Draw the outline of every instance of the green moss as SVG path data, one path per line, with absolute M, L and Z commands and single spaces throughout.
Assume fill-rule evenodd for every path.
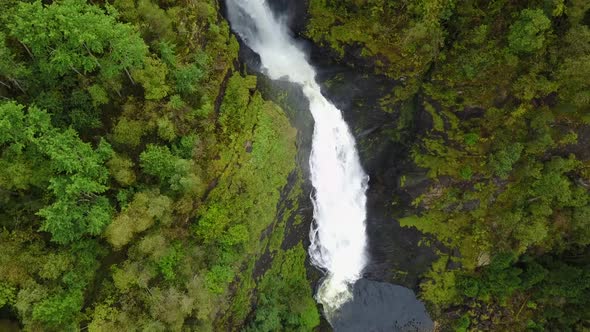
M 299 206 L 299 200 L 302 196 L 302 190 L 303 180 L 300 171 L 296 171 L 295 180 L 290 184 L 291 188 L 286 198 L 282 199 L 278 211 L 279 215 L 277 216 L 279 219 L 274 228 L 270 239 L 269 248 L 270 252 L 275 252 L 279 250 L 283 242 L 286 231 L 291 219 L 296 226 L 297 220 L 301 220 L 301 216 L 297 213 Z
M 259 284 L 259 295 L 256 308 L 255 317 L 245 331 L 274 331 L 278 330 L 295 331 L 312 331 L 319 323 L 319 314 L 315 303 L 312 297 L 312 292 L 307 279 L 304 265 L 306 252 L 301 244 L 285 252 L 281 251 L 275 257 L 271 268 L 264 276 Z
M 437 131 L 443 132 L 445 128 L 444 127 L 444 122 L 442 118 L 437 112 L 435 108 L 429 103 L 425 102 L 424 106 L 426 111 L 429 113 L 432 118 L 433 124 L 433 129 Z
M 25 330 L 156 331 L 213 330 L 239 326 L 249 311 L 255 280 L 241 277 L 243 272 L 251 275 L 257 260 L 268 246 L 268 238 L 260 239 L 264 229 L 272 230 L 280 195 L 295 164 L 295 132 L 279 107 L 262 99 L 253 76 L 231 75 L 240 46 L 220 13 L 218 0 L 163 1 L 147 0 L 121 0 L 91 3 L 81 0 L 65 0 L 50 4 L 39 1 L 27 4 L 12 0 L 0 5 L 0 98 L 43 107 L 49 116 L 26 112 L 35 117 L 27 127 L 31 130 L 13 130 L 19 121 L 0 121 L 6 133 L 0 148 L 0 202 L 0 229 L 7 229 L 0 242 L 0 305 L 3 311 L 17 315 Z M 57 230 L 67 230 L 67 218 L 78 218 L 93 227 L 91 232 L 68 243 L 48 245 L 49 237 L 38 237 L 41 214 L 51 216 Z M 87 164 L 79 153 L 68 153 L 73 136 L 109 163 L 103 168 Z M 97 240 L 98 248 L 109 252 L 106 259 L 85 258 L 79 244 Z M 74 205 L 51 210 L 47 209 L 55 200 L 53 190 L 72 197 Z M 12 139 L 23 136 L 44 146 L 39 152 L 19 142 L 12 148 Z M 72 170 L 78 164 L 85 173 L 100 174 L 100 187 Z M 234 302 L 235 316 L 223 322 L 220 318 Z M 56 166 L 44 161 L 46 152 L 57 158 Z M 277 230 L 277 243 L 283 239 L 284 222 Z M 39 27 L 59 33 L 37 34 Z M 83 275 L 70 271 L 74 262 Z M 16 304 L 16 294 L 23 294 L 25 300 Z M 60 181 L 49 178 L 54 172 Z M 83 207 L 96 203 L 92 210 Z M 78 260 L 92 261 L 92 266 Z
M 247 268 L 242 271 L 236 285 L 237 289 L 236 293 L 233 297 L 230 309 L 225 314 L 223 318 L 228 326 L 231 323 L 234 327 L 243 325 L 252 310 L 253 295 L 257 285 L 256 281 L 253 277 L 256 259 L 250 259 Z
M 343 1 L 311 0 L 309 6 L 310 19 L 306 31 L 307 36 L 320 44 L 331 48 L 342 57 L 353 47 L 360 47 L 362 57 L 371 59 L 376 71 L 403 81 L 403 85 L 397 86 L 394 100 L 401 101 L 410 99 L 417 90 L 419 80 L 426 72 L 432 61 L 438 58 L 439 49 L 443 44 L 446 35 L 440 25 L 450 17 L 454 9 L 454 1 L 430 1 L 411 3 L 400 3 L 382 0 L 356 1 Z
M 236 72 L 229 81 L 225 97 L 221 107 L 219 123 L 221 127 L 218 149 L 220 158 L 210 166 L 211 171 L 224 170 L 217 180 L 217 185 L 209 194 L 205 205 L 200 209 L 195 231 L 198 237 L 206 243 L 210 251 L 219 253 L 212 261 L 222 265 L 227 273 L 239 275 L 244 265 L 248 266 L 265 250 L 265 242 L 259 241 L 263 231 L 273 224 L 282 188 L 286 185 L 288 176 L 295 165 L 295 140 L 296 132 L 291 126 L 280 108 L 271 102 L 264 101 L 259 93 L 249 94 L 255 86 L 255 77 L 242 77 Z M 225 294 L 233 277 L 211 278 L 212 286 L 217 294 Z M 251 282 L 244 285 L 246 289 L 240 292 L 241 301 L 245 302 Z M 243 316 L 246 309 L 238 305 L 236 312 Z

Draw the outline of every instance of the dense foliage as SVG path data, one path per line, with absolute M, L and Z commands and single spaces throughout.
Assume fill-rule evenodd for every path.
M 214 0 L 128 0 L 96 1 L 72 0 L 36 1 L 7 0 L 0 2 L 0 331 L 7 327 L 7 320 L 16 321 L 25 331 L 205 331 L 233 330 L 270 331 L 284 325 L 293 330 L 310 330 L 320 323 L 304 267 L 305 253 L 300 245 L 282 249 L 285 222 L 277 222 L 279 197 L 295 167 L 295 131 L 279 106 L 260 97 L 255 76 L 245 76 L 234 68 L 239 45 L 219 11 L 219 3 Z M 255 264 L 264 253 L 276 258 L 254 269 Z M 266 230 L 272 229 L 273 246 Z M 260 317 L 268 317 L 268 322 L 260 323 Z
M 350 1 L 310 0 L 311 19 L 306 32 L 312 39 L 334 50 L 336 54 L 359 65 L 366 65 L 399 81 L 399 85 L 381 104 L 396 109 L 417 101 L 419 111 L 428 114 L 430 128 L 420 135 L 418 143 L 411 142 L 415 164 L 426 169 L 431 180 L 431 187 L 415 201 L 418 212 L 401 220 L 403 225 L 415 227 L 445 246 L 421 287 L 421 296 L 431 304 L 432 310 L 443 329 L 511 331 L 530 330 L 581 331 L 589 328 L 590 314 L 590 156 L 588 148 L 590 133 L 590 94 L 588 75 L 590 71 L 590 3 L 582 0 L 514 1 L 501 0 L 487 1 L 386 1 L 380 0 Z
M 209 331 L 226 330 L 267 331 L 310 331 L 320 323 L 304 267 L 305 252 L 301 244 L 286 246 L 284 238 L 300 222 L 296 213 L 302 177 L 295 169 L 295 132 L 280 107 L 262 97 L 255 78 L 234 69 L 239 47 L 214 0 L 72 0 L 36 1 L 5 0 L 0 2 L 0 329 L 15 321 L 26 331 Z M 414 163 L 428 174 L 430 187 L 415 199 L 415 211 L 401 220 L 402 225 L 420 229 L 441 251 L 419 288 L 442 330 L 533 330 L 582 331 L 590 328 L 590 150 L 590 3 L 583 0 L 478 1 L 408 0 L 310 0 L 306 35 L 346 63 L 384 75 L 398 83 L 379 103 L 385 110 L 402 113 L 391 140 L 406 140 Z M 398 132 L 412 117 L 420 131 L 414 136 Z

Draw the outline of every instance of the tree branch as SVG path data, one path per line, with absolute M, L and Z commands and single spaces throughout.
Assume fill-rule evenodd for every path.
M 531 295 L 529 293 L 520 307 L 519 311 L 517 313 L 516 318 L 518 318 L 524 308 L 524 307 L 527 303 Z
M 34 59 L 34 57 L 32 53 L 26 45 L 20 41 L 19 42 L 25 49 L 31 58 L 32 59 Z
M 12 78 L 9 78 L 11 82 L 17 86 L 19 90 L 21 90 L 24 94 L 25 92 L 25 91 L 21 86 L 17 80 Z
M 90 50 L 86 44 L 87 43 L 83 43 L 84 47 L 85 47 L 89 54 L 94 60 L 99 68 L 101 67 L 101 65 L 97 59 Z
M 70 68 L 74 71 L 81 76 L 86 77 L 81 73 L 74 67 L 72 67 L 74 66 L 70 64 Z
M 131 76 L 127 68 L 125 68 L 125 71 L 128 77 L 131 81 L 134 86 L 136 84 L 132 77 Z

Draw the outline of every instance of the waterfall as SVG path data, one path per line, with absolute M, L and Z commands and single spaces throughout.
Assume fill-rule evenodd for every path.
M 312 264 L 326 273 L 314 298 L 322 305 L 328 318 L 343 304 L 352 298 L 351 286 L 362 276 L 362 272 L 367 262 L 365 221 L 366 217 L 366 193 L 368 178 L 361 166 L 353 137 L 339 110 L 323 96 L 316 80 L 316 72 L 307 59 L 306 55 L 297 45 L 289 33 L 285 23 L 273 15 L 265 0 L 226 0 L 229 20 L 233 29 L 251 49 L 260 56 L 263 73 L 273 80 L 284 79 L 301 86 L 306 97 L 309 101 L 310 111 L 315 122 L 310 159 L 311 182 L 314 188 L 312 199 L 314 210 L 314 221 L 310 234 L 311 243 L 309 253 Z

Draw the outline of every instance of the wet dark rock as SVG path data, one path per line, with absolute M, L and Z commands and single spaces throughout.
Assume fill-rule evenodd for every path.
M 325 58 L 319 55 L 322 50 L 315 49 L 311 59 L 323 59 L 319 80 L 322 82 L 323 92 L 342 112 L 356 139 L 362 165 L 370 178 L 367 196 L 367 232 L 369 240 L 370 263 L 366 269 L 365 276 L 371 279 L 399 284 L 417 290 L 421 275 L 427 270 L 436 256 L 431 248 L 420 246 L 423 235 L 415 229 L 401 227 L 396 219 L 414 212 L 411 204 L 414 199 L 428 188 L 431 182 L 425 177 L 425 172 L 414 164 L 410 155 L 410 149 L 420 130 L 430 124 L 424 121 L 420 111 L 416 108 L 412 127 L 398 129 L 401 109 L 384 110 L 378 101 L 391 92 L 398 83 L 384 76 L 360 71 L 356 68 L 325 63 Z M 404 131 L 405 139 L 400 141 L 393 138 L 400 129 Z M 405 184 L 401 186 L 403 176 Z
M 244 145 L 245 150 L 247 153 L 251 153 L 253 149 L 253 146 L 252 141 L 247 141 Z
M 308 16 L 307 12 L 308 4 L 308 0 L 269 0 L 268 2 L 272 10 L 276 13 L 280 13 L 279 16 L 286 20 L 289 27 L 294 35 L 301 35 L 305 27 Z

